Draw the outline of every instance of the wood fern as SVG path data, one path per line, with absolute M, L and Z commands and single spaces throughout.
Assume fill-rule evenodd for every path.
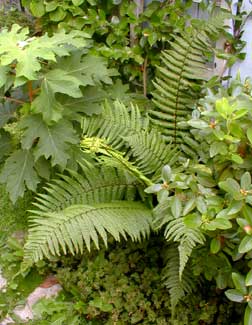
M 25 262 L 35 262 L 43 258 L 70 252 L 73 254 L 82 253 L 85 245 L 90 250 L 91 240 L 99 249 L 99 235 L 107 245 L 107 232 L 111 234 L 116 240 L 120 240 L 120 236 L 126 238 L 126 234 L 133 240 L 139 240 L 149 234 L 150 230 L 151 216 L 151 210 L 142 203 L 133 201 L 136 195 L 137 182 L 135 178 L 130 177 L 125 173 L 119 171 L 111 167 L 103 167 L 99 168 L 82 166 L 84 171 L 83 175 L 72 172 L 68 175 L 61 175 L 60 179 L 54 181 L 45 188 L 46 194 L 38 194 L 37 201 L 34 203 L 35 209 L 30 211 L 31 212 L 29 233 L 27 242 L 25 246 Z
M 174 313 L 176 306 L 181 298 L 183 298 L 186 294 L 190 294 L 193 290 L 194 286 L 194 282 L 191 278 L 190 270 L 186 269 L 183 273 L 182 277 L 179 276 L 180 260 L 178 249 L 178 247 L 175 243 L 174 245 L 169 245 L 165 252 L 165 266 L 163 270 L 163 279 L 165 284 L 169 291 L 171 302 L 172 312 Z
M 179 36 L 175 36 L 170 49 L 162 52 L 161 56 L 162 66 L 157 67 L 157 75 L 154 82 L 155 90 L 153 93 L 153 101 L 155 105 L 154 109 L 150 110 L 151 121 L 161 132 L 167 141 L 179 146 L 186 155 L 196 157 L 195 150 L 195 142 L 188 126 L 185 122 L 191 118 L 192 112 L 196 106 L 201 93 L 202 86 L 212 72 L 206 66 L 207 59 L 206 54 L 212 51 L 212 47 L 211 38 L 215 38 L 222 26 L 225 15 L 220 14 L 213 17 L 207 24 L 203 24 L 201 29 L 192 28 L 187 30 Z
M 177 162 L 178 156 L 178 150 L 165 142 L 164 137 L 157 131 L 149 127 L 148 118 L 142 117 L 138 107 L 132 106 L 130 110 L 124 105 L 117 100 L 112 108 L 108 103 L 105 103 L 103 113 L 99 116 L 85 117 L 82 123 L 84 140 L 81 143 L 90 143 L 87 148 L 96 152 L 100 145 L 105 150 L 111 154 L 114 149 L 121 152 L 125 151 L 125 156 L 132 164 L 136 166 L 139 171 L 150 178 L 157 179 L 161 172 L 161 168 L 166 164 L 173 165 Z
M 34 216 L 30 217 L 30 225 L 28 239 L 25 248 L 25 253 L 24 260 L 26 263 L 38 261 L 44 257 L 59 256 L 63 253 L 71 252 L 71 254 L 82 253 L 85 245 L 90 251 L 90 244 L 92 240 L 99 249 L 99 240 L 98 235 L 102 238 L 105 244 L 107 244 L 107 232 L 111 234 L 118 242 L 121 236 L 125 238 L 128 234 L 132 240 L 139 240 L 150 232 L 151 211 L 140 202 L 115 201 L 115 202 L 95 204 L 92 205 L 78 204 L 67 207 L 60 211 L 50 212 L 36 211 Z

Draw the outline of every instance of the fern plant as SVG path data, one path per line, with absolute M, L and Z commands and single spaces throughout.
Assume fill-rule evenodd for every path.
M 28 240 L 25 246 L 25 255 L 24 259 L 26 263 L 35 262 L 45 257 L 49 258 L 54 255 L 60 255 L 69 252 L 73 254 L 82 253 L 84 245 L 90 250 L 90 242 L 93 241 L 97 249 L 99 248 L 99 235 L 107 245 L 107 232 L 111 234 L 116 240 L 120 240 L 120 236 L 126 238 L 126 234 L 130 236 L 132 240 L 139 240 L 143 237 L 147 236 L 150 231 L 151 215 L 151 211 L 147 206 L 140 202 L 133 201 L 137 194 L 137 180 L 120 171 L 113 168 L 103 167 L 100 168 L 91 166 L 87 167 L 82 166 L 83 175 L 72 172 L 68 175 L 61 175 L 61 179 L 57 179 L 45 188 L 46 193 L 38 195 L 36 202 L 34 203 L 35 209 L 31 211 L 29 235 Z
M 117 240 L 127 235 L 133 240 L 140 240 L 149 234 L 152 221 L 152 210 L 144 192 L 145 187 L 153 184 L 152 179 L 158 179 L 161 173 L 161 166 L 165 163 L 176 164 L 176 151 L 171 149 L 165 142 L 161 134 L 149 128 L 147 119 L 142 117 L 138 108 L 133 106 L 129 110 L 121 103 L 116 101 L 113 108 L 106 102 L 102 115 L 85 117 L 82 122 L 84 136 L 80 146 L 85 156 L 90 158 L 79 163 L 80 167 L 79 172 L 70 171 L 66 174 L 61 175 L 45 187 L 45 193 L 38 194 L 34 207 L 31 211 L 29 234 L 25 249 L 25 262 L 29 264 L 45 257 L 70 253 L 74 254 L 82 252 L 85 244 L 90 250 L 92 241 L 99 249 L 99 236 L 107 245 L 107 232 Z
M 201 95 L 202 88 L 205 82 L 213 72 L 208 68 L 206 64 L 209 55 L 213 50 L 211 39 L 220 34 L 219 31 L 222 28 L 225 15 L 220 13 L 207 22 L 207 26 L 201 22 L 201 28 L 190 28 L 180 35 L 175 36 L 170 49 L 162 52 L 161 57 L 162 65 L 157 67 L 157 76 L 154 82 L 155 90 L 153 93 L 153 100 L 155 107 L 150 110 L 151 121 L 160 131 L 168 142 L 171 142 L 175 146 L 179 145 L 180 149 L 187 155 L 196 158 L 197 147 L 198 145 L 191 133 L 188 124 L 184 122 L 191 118 L 193 112 Z

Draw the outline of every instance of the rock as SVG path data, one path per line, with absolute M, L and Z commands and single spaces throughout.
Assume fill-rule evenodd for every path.
M 3 291 L 3 293 L 6 289 L 7 281 L 3 276 L 0 268 L 0 291 Z
M 62 289 L 61 285 L 59 285 L 57 280 L 54 275 L 49 275 L 39 287 L 38 287 L 27 297 L 25 306 L 20 307 L 20 306 L 16 307 L 13 311 L 23 322 L 26 322 L 34 318 L 33 317 L 32 306 L 36 303 L 42 298 L 50 298 L 57 295 Z M 7 316 L 0 324 L 1 325 L 13 324 L 15 323 L 12 318 L 8 317 Z

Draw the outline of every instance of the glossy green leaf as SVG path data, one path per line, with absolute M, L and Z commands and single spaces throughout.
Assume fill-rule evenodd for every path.
M 192 120 L 188 121 L 188 124 L 193 127 L 198 129 L 202 129 L 207 128 L 210 126 L 207 123 L 202 120 L 198 119 L 190 119 Z
M 174 217 L 177 218 L 181 216 L 182 210 L 182 205 L 180 199 L 176 196 L 175 196 L 171 199 L 170 203 L 171 201 L 171 210 Z
M 162 184 L 154 184 L 150 186 L 144 190 L 146 193 L 156 193 L 162 190 Z
M 202 196 L 198 196 L 196 200 L 196 206 L 199 212 L 203 214 L 206 213 L 207 209 L 207 206 L 205 201 L 203 197 Z
M 231 178 L 229 178 L 225 181 L 219 182 L 219 187 L 225 191 L 229 193 L 236 199 L 242 199 L 242 196 L 240 192 L 240 184 L 239 186 L 238 182 Z
M 202 223 L 202 221 L 201 216 L 195 213 L 196 214 L 190 214 L 184 217 L 184 222 L 187 227 L 190 228 L 194 229 L 199 227 Z
M 252 195 L 247 195 L 245 201 L 247 203 L 251 206 L 252 206 Z
M 83 0 L 72 0 L 72 1 L 75 6 L 79 6 L 85 1 Z
M 247 273 L 245 281 L 246 286 L 252 286 L 252 269 Z
M 216 254 L 220 251 L 221 247 L 221 242 L 219 238 L 217 237 L 216 237 L 212 239 L 211 242 L 210 246 L 210 250 L 212 254 Z
M 242 164 L 244 160 L 243 159 L 240 155 L 236 154 L 231 154 L 231 160 L 238 164 Z
M 167 182 L 169 182 L 171 178 L 172 172 L 171 167 L 169 165 L 165 165 L 162 169 L 162 179 Z
M 251 310 L 250 306 L 247 306 L 245 310 L 244 319 L 244 325 L 251 325 L 252 323 L 252 308 Z
M 247 131 L 247 136 L 250 143 L 252 144 L 252 127 L 250 128 L 248 128 Z
M 215 229 L 220 229 L 224 230 L 232 228 L 232 224 L 229 220 L 222 218 L 217 218 L 204 225 L 205 229 L 212 231 L 217 230 Z
M 251 186 L 251 176 L 249 172 L 246 172 L 242 175 L 241 180 L 241 188 L 245 190 L 249 190 L 249 189 Z
M 67 11 L 66 11 L 60 6 L 58 6 L 57 9 L 51 12 L 50 11 L 49 17 L 50 15 L 50 20 L 55 22 L 59 22 L 63 20 L 66 16 L 67 15 Z
M 246 253 L 250 251 L 251 249 L 252 251 L 252 236 L 250 236 L 246 235 L 242 240 L 239 246 L 239 252 L 242 253 Z
M 215 156 L 218 154 L 224 155 L 227 154 L 228 150 L 227 145 L 225 143 L 221 142 L 215 142 L 210 145 L 210 157 L 214 157 Z
M 227 119 L 229 115 L 231 115 L 234 110 L 234 107 L 230 105 L 228 99 L 224 97 L 225 98 L 220 99 L 216 101 L 216 111 L 225 119 Z
M 247 292 L 247 289 L 245 283 L 245 277 L 242 275 L 238 273 L 233 272 L 232 275 L 232 279 L 236 289 L 242 293 L 244 296 Z
M 195 198 L 191 198 L 190 200 L 186 202 L 183 212 L 183 216 L 185 216 L 189 213 L 195 208 L 196 204 L 196 200 Z
M 246 204 L 247 205 L 244 205 L 241 211 L 243 216 L 248 222 L 251 226 L 252 224 L 252 207 Z
M 32 14 L 36 17 L 42 17 L 45 13 L 45 7 L 43 3 L 43 2 L 35 0 L 32 0 L 30 4 L 30 9 Z
M 234 113 L 233 111 L 232 118 L 234 120 L 238 119 L 240 118 L 248 113 L 248 110 L 246 109 L 240 109 L 236 111 Z
M 230 289 L 226 291 L 225 290 L 225 294 L 229 300 L 236 302 L 241 302 L 239 303 L 243 302 L 244 298 L 243 294 L 239 291 L 234 289 Z
M 230 205 L 228 206 L 228 210 L 227 215 L 233 215 L 239 212 L 240 212 L 243 207 L 243 201 L 234 201 L 236 200 L 232 201 Z

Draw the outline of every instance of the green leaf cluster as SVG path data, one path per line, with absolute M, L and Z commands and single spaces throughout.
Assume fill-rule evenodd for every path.
M 80 124 L 82 116 L 96 114 L 101 111 L 101 104 L 108 95 L 113 99 L 119 91 L 121 98 L 129 99 L 128 88 L 118 81 L 114 86 L 112 77 L 117 75 L 116 69 L 108 69 L 106 59 L 87 53 L 92 43 L 88 34 L 80 31 L 72 31 L 68 33 L 61 31 L 49 37 L 48 35 L 30 37 L 27 29 L 14 24 L 11 30 L 3 29 L 0 35 L 0 58 L 1 62 L 0 87 L 1 96 L 0 101 L 1 112 L 0 133 L 1 160 L 5 161 L 0 176 L 0 181 L 6 184 L 13 203 L 27 190 L 36 191 L 38 185 L 44 179 L 49 179 L 54 171 L 64 170 L 68 165 L 76 167 L 76 162 L 72 152 L 79 159 L 81 155 L 78 145 L 81 134 Z

